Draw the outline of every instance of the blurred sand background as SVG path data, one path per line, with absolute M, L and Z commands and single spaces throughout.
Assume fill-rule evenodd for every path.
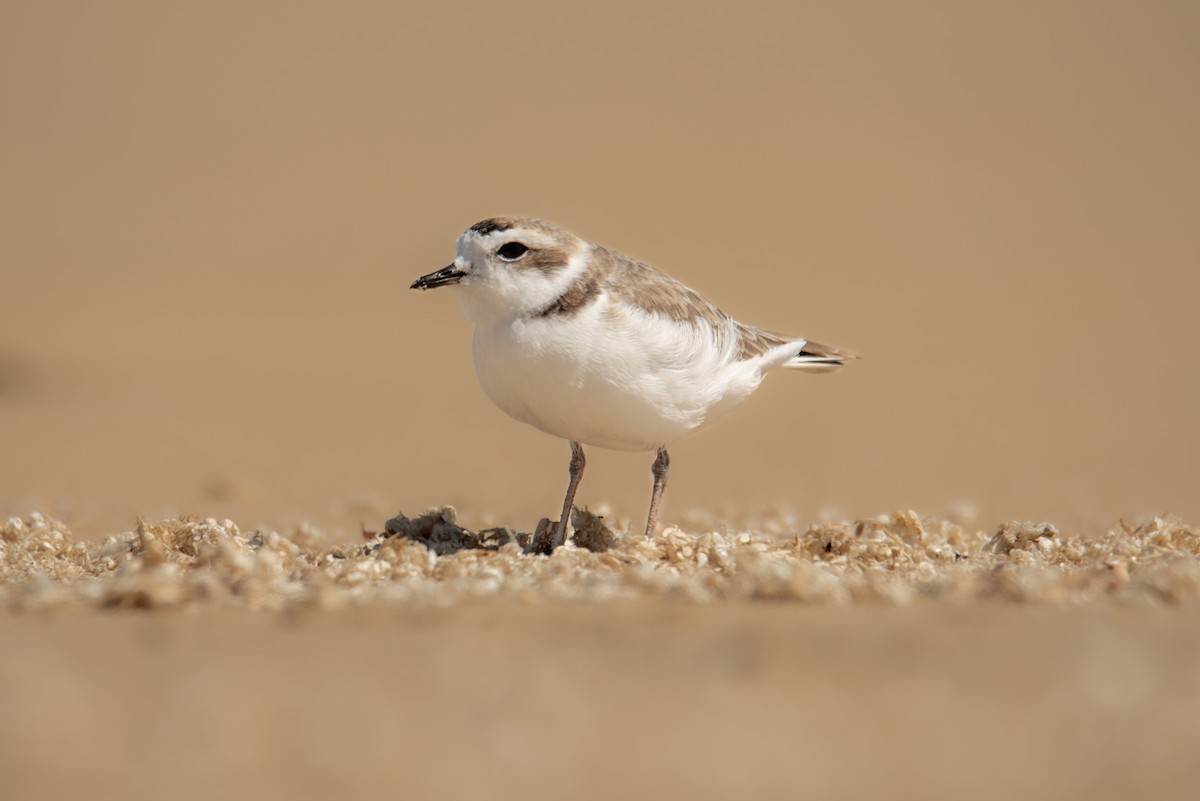
M 993 608 L 967 614 L 948 607 L 921 610 L 833 609 L 769 604 L 696 607 L 650 604 L 558 608 L 503 605 L 414 614 L 374 613 L 309 617 L 282 627 L 274 618 L 233 614 L 219 619 L 189 616 L 0 617 L 0 636 L 23 646 L 0 657 L 7 714 L 0 718 L 0 735 L 13 733 L 0 757 L 16 798 L 471 798 L 526 799 L 686 798 L 1103 799 L 1193 799 L 1200 780 L 1194 754 L 1200 637 L 1192 614 Z M 35 685 L 8 680 L 33 671 L 46 679 Z
M 0 5 L 0 512 L 52 511 L 82 535 L 129 528 L 137 516 L 196 513 L 280 526 L 306 519 L 348 535 L 395 512 L 452 502 L 464 520 L 526 526 L 557 508 L 566 477 L 566 444 L 505 418 L 477 388 L 469 355 L 470 330 L 453 296 L 408 292 L 411 279 L 448 262 L 461 229 L 496 213 L 541 215 L 649 262 L 697 287 L 739 318 L 855 350 L 866 358 L 836 376 L 773 375 L 741 412 L 675 449 L 665 521 L 697 506 L 737 514 L 784 506 L 802 518 L 867 516 L 907 506 L 934 515 L 970 503 L 984 520 L 1045 519 L 1090 531 L 1163 510 L 1198 520 L 1200 212 L 1200 9 L 1193 3 L 638 4 L 112 3 L 47 2 Z M 594 452 L 579 500 L 640 518 L 649 492 L 649 456 Z
M 345 541 L 396 513 L 452 503 L 468 526 L 493 522 L 528 530 L 561 502 L 568 448 L 493 409 L 474 382 L 469 327 L 450 293 L 409 293 L 414 277 L 447 264 L 462 229 L 495 214 L 541 215 L 671 272 L 743 320 L 837 345 L 866 357 L 835 376 L 772 375 L 741 412 L 676 448 L 663 518 L 774 515 L 800 533 L 811 519 L 851 520 L 907 507 L 934 516 L 974 509 L 981 530 L 1005 520 L 1045 520 L 1087 536 L 1164 511 L 1199 521 L 1200 375 L 1200 6 L 1189 2 L 851 3 L 708 4 L 0 2 L 0 516 L 48 512 L 91 541 L 158 517 L 192 513 L 285 531 L 304 520 Z M 697 606 L 660 599 L 602 605 L 493 603 L 442 609 L 375 606 L 301 614 L 0 614 L 0 766 L 7 797 L 507 797 L 777 797 L 1195 798 L 1200 656 L 1194 605 L 1159 609 L 1145 599 L 1067 607 L 922 601 L 903 608 L 754 603 Z M 645 513 L 650 457 L 592 450 L 579 501 L 637 520 Z M 1179 577 L 1194 596 L 1196 558 L 1179 558 Z M 56 559 L 53 522 L 41 558 Z

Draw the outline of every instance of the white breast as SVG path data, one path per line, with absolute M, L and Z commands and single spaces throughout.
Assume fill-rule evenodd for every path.
M 556 436 L 610 449 L 641 451 L 666 446 L 734 409 L 762 380 L 761 366 L 755 361 L 735 361 L 729 345 L 720 346 L 710 331 L 622 306 L 603 297 L 573 315 L 500 321 L 476 327 L 473 342 L 474 363 L 481 385 L 490 399 L 510 416 Z

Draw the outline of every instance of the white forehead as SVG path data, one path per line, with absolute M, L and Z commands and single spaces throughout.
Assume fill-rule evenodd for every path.
M 574 246 L 581 240 L 568 231 L 552 223 L 534 218 L 522 217 L 499 217 L 482 221 L 469 228 L 459 239 L 460 245 L 467 247 L 480 247 L 484 249 L 494 249 L 507 242 L 518 241 L 531 247 Z
M 560 235 L 544 229 L 524 226 L 513 226 L 504 230 L 496 230 L 483 233 L 470 229 L 463 233 L 458 241 L 460 251 L 476 248 L 487 250 L 493 250 L 508 242 L 517 241 L 530 247 L 547 247 L 568 244 L 575 239 L 570 234 Z

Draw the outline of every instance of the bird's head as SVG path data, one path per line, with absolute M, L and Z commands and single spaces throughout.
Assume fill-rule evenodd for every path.
M 491 319 L 521 316 L 546 306 L 556 299 L 584 267 L 587 243 L 565 230 L 547 222 L 528 218 L 502 217 L 482 221 L 467 229 L 458 239 L 456 257 L 449 266 L 415 280 L 410 288 L 423 290 L 446 286 L 454 286 L 469 317 L 477 324 Z

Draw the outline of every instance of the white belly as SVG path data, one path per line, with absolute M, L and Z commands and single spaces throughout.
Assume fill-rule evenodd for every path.
M 490 399 L 512 417 L 558 437 L 616 450 L 645 451 L 668 445 L 735 408 L 762 380 L 758 366 L 734 362 L 690 326 L 622 312 L 599 302 L 569 318 L 522 319 L 476 329 L 473 341 L 474 360 L 480 383 Z

